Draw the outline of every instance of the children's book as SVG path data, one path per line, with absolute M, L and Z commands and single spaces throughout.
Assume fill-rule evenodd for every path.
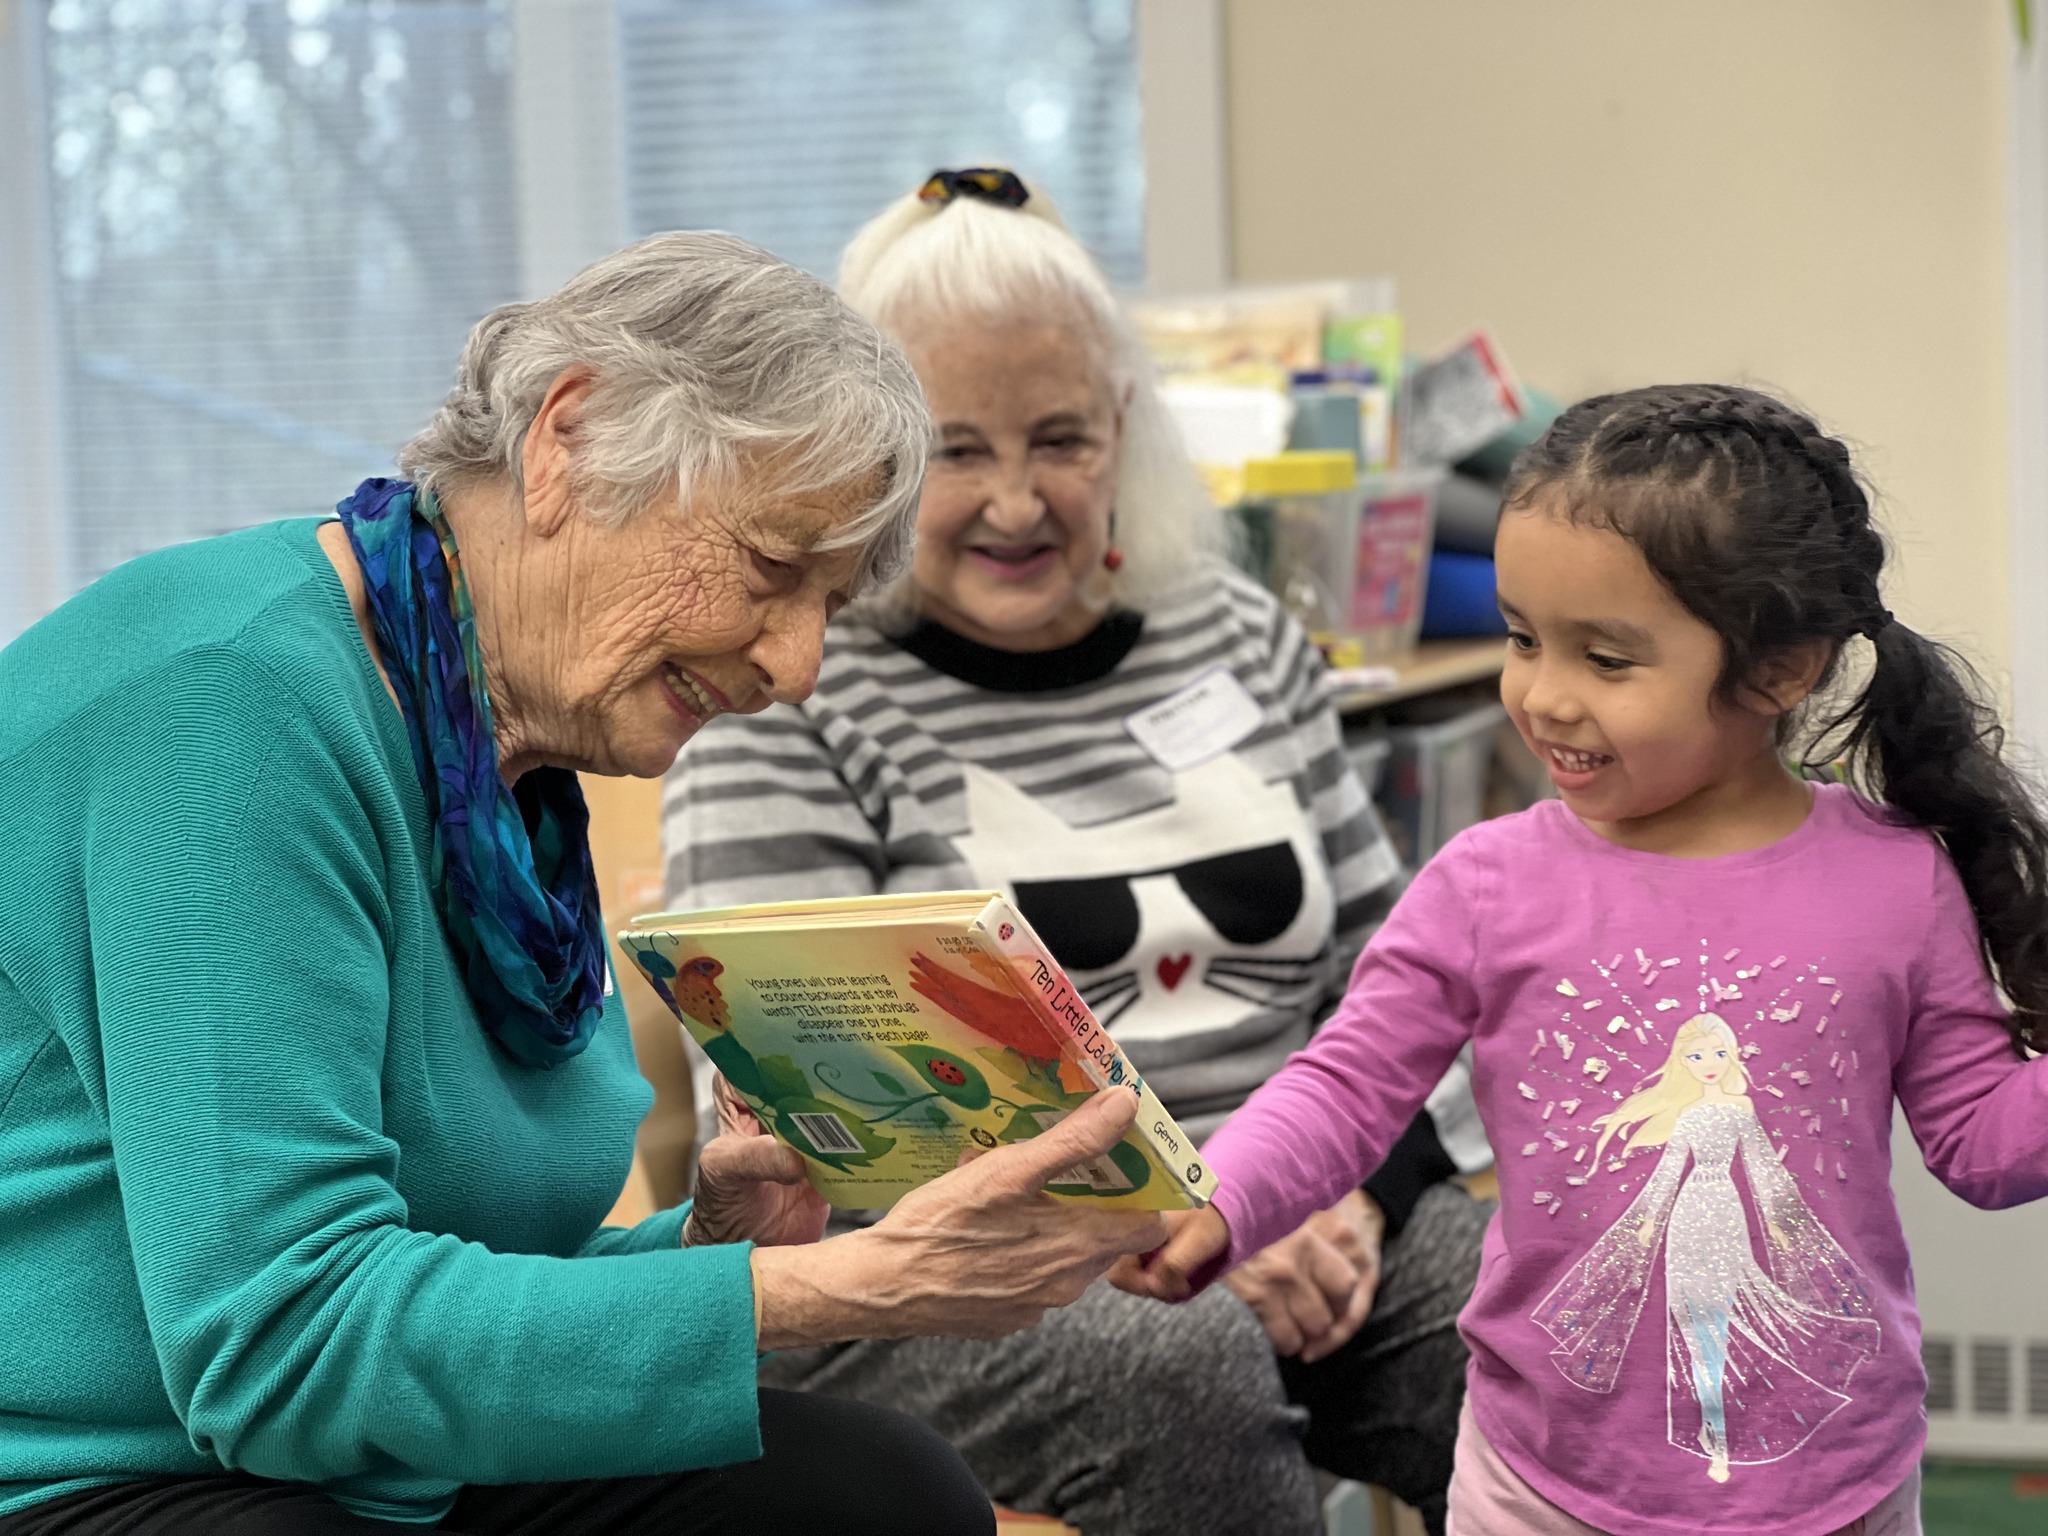
M 805 1156 L 814 1185 L 834 1207 L 887 1208 L 909 1191 L 982 1153 L 1044 1132 L 1106 1086 L 1136 1090 L 1140 1114 L 1122 1143 L 1049 1183 L 1048 1193 L 1063 1200 L 1147 1210 L 1185 1209 L 1207 1203 L 1216 1182 L 1190 1141 L 1128 1062 L 1024 919 L 996 892 L 957 892 L 782 903 L 640 917 L 618 935 L 621 946 L 727 1081 L 773 1135 Z

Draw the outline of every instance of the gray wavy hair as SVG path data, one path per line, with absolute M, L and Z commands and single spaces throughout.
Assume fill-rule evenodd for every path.
M 1115 490 L 1115 540 L 1125 560 L 1098 597 L 1141 610 L 1192 577 L 1211 573 L 1229 550 L 1228 525 L 1208 494 L 1158 393 L 1155 374 L 1142 342 L 1097 263 L 1070 231 L 1047 194 L 1032 186 L 1027 204 L 1015 210 L 964 197 L 933 205 L 913 192 L 889 204 L 855 235 L 842 255 L 838 286 L 848 301 L 887 331 L 898 332 L 920 321 L 979 323 L 1052 316 L 1072 321 L 1088 340 L 1114 394 L 1125 400 Z M 877 609 L 901 608 L 908 598 L 899 588 L 870 604 Z
M 593 264 L 548 298 L 498 308 L 474 327 L 462 354 L 454 387 L 427 427 L 399 455 L 401 473 L 440 492 L 500 480 L 521 489 L 524 440 L 553 382 L 566 370 L 586 367 L 596 380 L 576 424 L 575 494 L 588 515 L 614 525 L 673 492 L 684 506 L 696 491 L 756 477 L 750 488 L 796 496 L 863 484 L 869 504 L 829 539 L 826 548 L 862 548 L 859 582 L 890 581 L 909 564 L 918 494 L 933 430 L 916 377 L 902 352 L 823 283 L 743 240 L 721 233 L 681 232 L 651 236 Z

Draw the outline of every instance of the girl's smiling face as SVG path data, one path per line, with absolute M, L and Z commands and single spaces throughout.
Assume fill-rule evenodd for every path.
M 1788 778 L 1775 757 L 1775 724 L 1784 709 L 1771 697 L 1744 691 L 1753 704 L 1716 697 L 1724 650 L 1717 633 L 1687 610 L 1653 573 L 1635 545 L 1619 534 L 1548 511 L 1541 503 L 1503 515 L 1496 542 L 1499 603 L 1510 632 L 1502 699 L 1524 740 L 1548 770 L 1568 808 L 1604 836 L 1629 845 L 1656 846 L 1660 822 L 1742 804 L 1748 795 Z

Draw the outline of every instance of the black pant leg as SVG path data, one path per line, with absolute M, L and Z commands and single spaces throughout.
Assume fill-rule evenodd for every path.
M 1404 1346 L 1395 1356 L 1343 1363 L 1338 1355 L 1306 1367 L 1293 1360 L 1282 1361 L 1282 1374 L 1292 1399 L 1310 1410 L 1310 1427 L 1303 1443 L 1311 1462 L 1325 1471 L 1384 1488 L 1418 1511 L 1430 1536 L 1444 1536 L 1455 1440 L 1455 1416 L 1462 1401 L 1467 1350 L 1455 1330 L 1444 1330 Z
M 760 1416 L 764 1454 L 756 1461 L 683 1474 L 601 1481 L 466 1488 L 440 1529 L 469 1536 L 774 1536 L 830 1529 L 836 1536 L 994 1536 L 991 1503 L 957 1453 L 921 1421 L 893 1410 L 823 1396 L 761 1389 Z
M 312 1487 L 233 1474 L 213 1477 L 166 1478 L 127 1482 L 62 1496 L 0 1519 L 0 1536 L 390 1536 L 407 1528 L 356 1515 Z
M 1291 1400 L 1310 1410 L 1305 1448 L 1312 1463 L 1337 1475 L 1384 1487 L 1418 1510 L 1432 1536 L 1442 1536 L 1468 1353 L 1454 1323 L 1476 1283 L 1481 1245 L 1493 1204 L 1474 1201 L 1455 1185 L 1439 1184 L 1422 1197 L 1407 1228 L 1387 1245 L 1380 1293 L 1365 1325 L 1343 1348 L 1311 1365 L 1290 1358 L 1281 1360 L 1282 1381 Z
M 474 1536 L 776 1536 L 828 1529 L 838 1536 L 994 1536 L 991 1503 L 957 1453 L 921 1421 L 893 1410 L 820 1396 L 763 1389 L 760 1394 L 763 1458 L 731 1466 L 666 1476 L 466 1488 L 439 1529 Z M 358 1517 L 310 1485 L 227 1475 L 127 1482 L 54 1499 L 0 1520 L 0 1536 L 401 1536 L 417 1527 Z

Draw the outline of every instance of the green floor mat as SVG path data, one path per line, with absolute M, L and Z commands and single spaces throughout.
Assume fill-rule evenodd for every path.
M 1922 1511 L 1925 1536 L 2048 1536 L 2048 1472 L 2042 1469 L 1930 1460 L 1923 1464 Z

